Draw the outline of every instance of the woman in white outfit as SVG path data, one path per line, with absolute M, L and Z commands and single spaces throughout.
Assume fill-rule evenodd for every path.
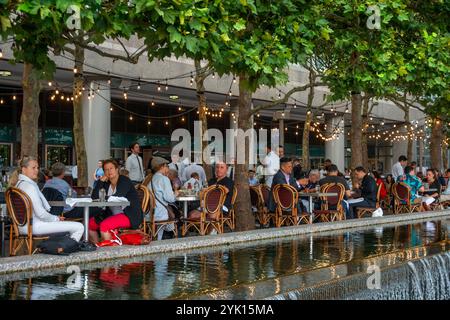
M 25 156 L 20 160 L 18 169 L 13 174 L 11 178 L 11 185 L 13 185 L 25 192 L 31 200 L 32 203 L 33 235 L 47 235 L 55 233 L 70 233 L 70 237 L 76 241 L 79 241 L 83 235 L 84 227 L 80 222 L 64 221 L 64 217 L 55 216 L 49 213 L 51 207 L 40 190 L 36 182 L 39 170 L 39 166 L 36 158 Z M 27 225 L 19 228 L 19 232 L 22 234 L 27 234 Z
M 148 184 L 148 188 L 153 191 L 156 201 L 156 205 L 154 213 L 155 217 L 155 221 L 164 221 L 169 219 L 168 212 L 166 206 L 170 203 L 174 203 L 176 200 L 176 195 L 178 191 L 173 192 L 172 186 L 170 180 L 167 176 L 169 171 L 168 161 L 160 157 L 154 157 L 152 160 L 152 168 L 155 172 L 150 183 Z M 163 236 L 163 232 L 166 231 L 170 232 L 174 230 L 174 224 L 168 224 L 163 227 L 158 233 L 158 240 L 161 240 Z

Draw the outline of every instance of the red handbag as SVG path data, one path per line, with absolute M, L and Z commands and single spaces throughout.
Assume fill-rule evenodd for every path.
M 123 230 L 119 235 L 123 245 L 146 245 L 150 243 L 151 241 L 151 237 L 147 234 L 141 231 L 137 230 Z

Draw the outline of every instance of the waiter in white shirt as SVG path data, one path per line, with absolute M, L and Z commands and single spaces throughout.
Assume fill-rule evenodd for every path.
M 131 155 L 127 158 L 125 167 L 129 172 L 129 177 L 133 184 L 137 184 L 141 183 L 144 179 L 143 162 L 141 157 L 139 156 L 140 148 L 139 144 L 136 142 L 130 145 Z
M 403 176 L 404 174 L 404 168 L 405 168 L 407 164 L 407 160 L 406 156 L 402 155 L 401 155 L 398 160 L 398 162 L 393 165 L 392 170 L 392 175 L 395 182 L 397 182 L 398 177 Z
M 264 167 L 265 182 L 267 186 L 271 187 L 273 178 L 274 175 L 279 171 L 280 167 L 280 159 L 278 155 L 273 151 L 271 149 L 268 145 L 267 150 L 267 154 L 262 163 Z

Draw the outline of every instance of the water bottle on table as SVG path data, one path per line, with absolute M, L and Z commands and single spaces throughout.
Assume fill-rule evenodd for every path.
M 104 202 L 106 197 L 106 192 L 104 188 L 101 188 L 99 191 L 99 198 L 100 202 Z

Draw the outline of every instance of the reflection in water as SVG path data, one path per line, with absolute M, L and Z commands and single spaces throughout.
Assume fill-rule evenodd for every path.
M 0 279 L 0 298 L 5 299 L 164 299 L 184 298 L 234 286 L 246 285 L 250 291 L 254 289 L 252 282 L 274 279 L 279 291 L 280 283 L 278 278 L 300 272 L 304 280 L 309 279 L 306 272 L 320 268 L 329 267 L 328 277 L 334 278 L 344 275 L 365 272 L 367 266 L 374 263 L 382 256 L 387 266 L 424 256 L 431 245 L 436 246 L 442 251 L 448 250 L 449 220 L 444 220 L 392 227 L 377 227 L 371 230 L 346 232 L 336 235 L 319 235 L 280 239 L 258 245 L 225 250 L 212 250 L 205 253 L 196 253 L 142 258 L 142 262 L 120 265 L 116 262 L 107 267 L 81 271 L 81 288 L 68 288 L 66 284 L 69 275 L 59 274 L 16 281 L 8 281 Z

